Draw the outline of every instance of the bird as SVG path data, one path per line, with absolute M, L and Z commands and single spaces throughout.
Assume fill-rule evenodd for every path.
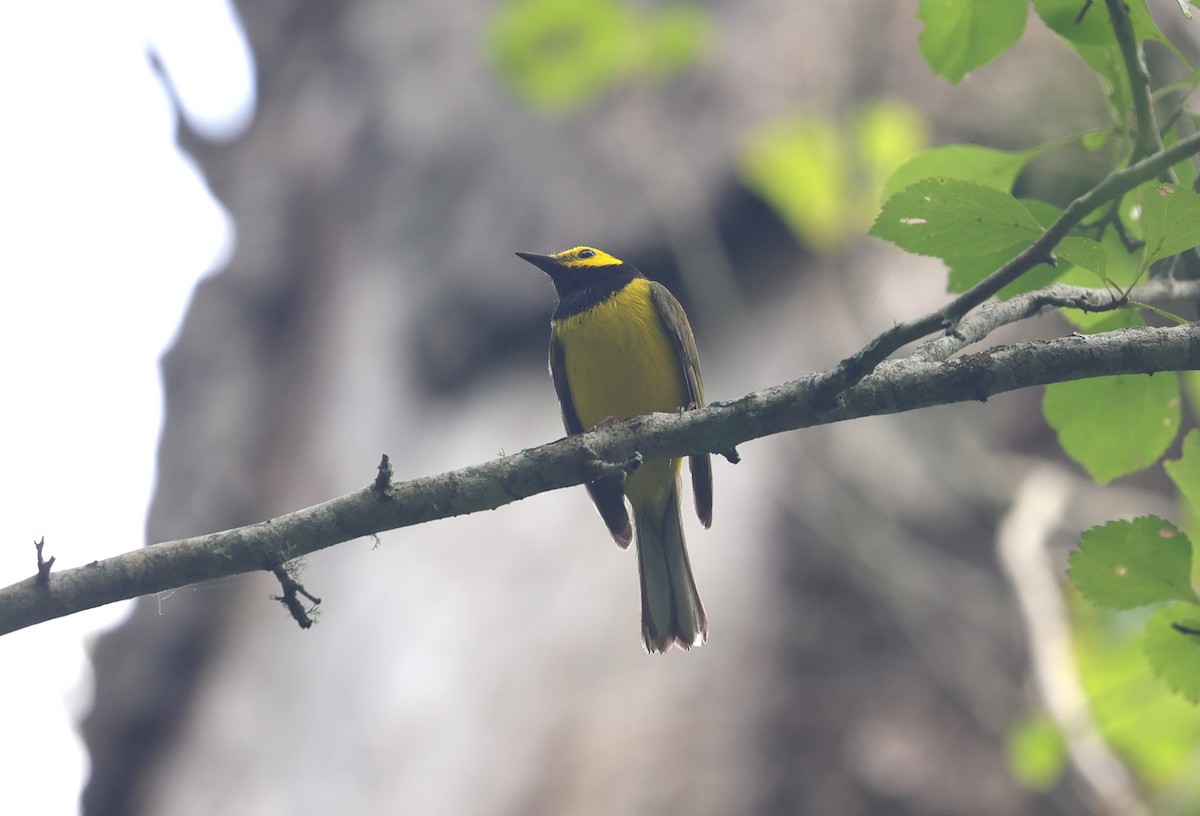
M 656 412 L 677 412 L 705 405 L 698 351 L 684 309 L 666 287 L 645 277 L 637 268 L 597 248 L 580 246 L 548 255 L 520 252 L 515 255 L 543 270 L 552 281 L 559 299 L 551 318 L 549 366 L 567 434 L 575 434 L 619 420 Z M 609 476 L 585 485 L 612 537 L 621 548 L 628 548 L 635 531 L 641 594 L 642 639 L 648 653 L 664 653 L 674 646 L 689 649 L 707 640 L 708 622 L 695 583 L 683 533 L 680 503 L 681 458 L 643 463 L 622 481 Z M 705 529 L 712 519 L 712 463 L 708 453 L 688 457 L 695 509 Z

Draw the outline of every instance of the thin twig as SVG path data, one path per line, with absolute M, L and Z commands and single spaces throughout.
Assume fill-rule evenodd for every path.
M 307 629 L 314 625 L 317 608 L 322 600 L 308 592 L 305 587 L 296 580 L 284 564 L 276 564 L 270 569 L 281 584 L 283 595 L 272 596 L 272 599 L 281 602 L 287 609 L 299 626 L 303 629 Z M 312 604 L 307 609 L 300 600 L 300 595 Z
M 838 395 L 860 381 L 897 350 L 934 332 L 952 327 L 968 313 L 1035 266 L 1054 260 L 1053 250 L 1085 217 L 1099 207 L 1121 196 L 1145 182 L 1155 179 L 1163 169 L 1200 151 L 1200 132 L 1135 164 L 1112 173 L 1093 188 L 1070 203 L 1058 218 L 1028 247 L 972 288 L 941 308 L 922 317 L 897 325 L 881 334 L 861 349 L 821 376 L 816 386 L 816 397 L 821 404 L 831 403 Z
M 1145 60 L 1144 50 L 1135 32 L 1125 0 L 1106 0 L 1113 29 L 1121 51 L 1129 80 L 1137 130 L 1131 161 L 1136 161 L 1150 154 L 1163 149 L 1163 130 L 1158 126 L 1154 109 L 1150 75 Z M 1174 276 L 1183 264 L 1200 261 L 1200 254 L 1195 247 L 1175 256 L 1169 268 L 1169 275 Z M 1161 180 L 1174 184 L 1179 184 L 1179 178 L 1172 165 L 1163 169 L 1160 176 Z M 1161 278 L 1162 272 L 1155 275 Z
M 1111 225 L 1126 251 L 1131 254 L 1143 246 L 1144 242 L 1131 236 L 1121 216 L 1120 211 L 1121 200 L 1119 198 L 1110 202 L 1105 213 L 1093 221 L 1086 224 L 1081 225 L 1081 229 L 1094 232 L 1096 241 L 1102 240 L 1107 227 Z
M 1018 322 L 1053 308 L 1073 308 L 1092 313 L 1111 311 L 1128 306 L 1131 302 L 1141 305 L 1155 305 L 1200 300 L 1200 280 L 1178 280 L 1163 278 L 1138 285 L 1126 293 L 1054 283 L 1044 288 L 1015 296 L 1007 300 L 988 304 L 959 323 L 952 331 L 922 343 L 913 353 L 912 358 L 928 362 L 942 361 L 970 345 L 981 341 L 1000 327 Z
M 1106 0 L 1112 27 L 1122 54 L 1129 80 L 1136 124 L 1136 131 L 1132 161 L 1162 150 L 1163 145 L 1155 119 L 1151 95 L 1151 81 L 1144 60 L 1144 54 L 1133 27 L 1125 0 Z

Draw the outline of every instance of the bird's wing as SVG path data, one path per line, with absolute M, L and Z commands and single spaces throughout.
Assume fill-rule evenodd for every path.
M 673 295 L 661 284 L 651 281 L 650 286 L 653 303 L 676 352 L 685 380 L 689 403 L 695 407 L 703 407 L 705 403 L 699 358 L 692 330 L 682 307 Z M 698 517 L 706 528 L 711 525 L 713 496 L 711 458 L 709 454 L 689 456 L 689 469 L 691 473 L 695 506 Z
M 569 434 L 578 434 L 584 430 L 575 409 L 567 378 L 564 348 L 556 333 L 552 330 L 549 355 L 549 367 L 553 382 L 560 406 L 564 426 Z
M 632 540 L 632 528 L 620 483 L 615 478 L 604 478 L 585 485 L 597 509 L 617 544 L 622 548 L 628 547 Z M 552 331 L 549 358 L 549 367 L 560 405 L 564 426 L 569 434 L 578 434 L 584 431 L 575 409 L 566 375 L 565 351 L 556 334 Z

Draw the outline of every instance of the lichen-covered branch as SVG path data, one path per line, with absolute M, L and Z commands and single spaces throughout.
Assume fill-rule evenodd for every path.
M 929 362 L 916 357 L 887 361 L 832 403 L 816 386 L 826 374 L 817 374 L 683 414 L 654 414 L 446 473 L 401 482 L 375 481 L 353 493 L 277 518 L 232 530 L 152 545 L 88 565 L 50 573 L 43 584 L 36 575 L 0 590 L 0 634 L 116 601 L 157 593 L 197 582 L 257 570 L 273 571 L 283 562 L 351 539 L 443 518 L 493 509 L 539 493 L 579 484 L 650 460 L 708 451 L 731 451 L 740 443 L 776 433 L 872 415 L 901 412 L 935 405 L 986 399 L 1000 393 L 1055 382 L 1109 375 L 1200 369 L 1200 325 L 1189 324 L 1165 328 L 1145 328 L 998 347 L 944 361 Z

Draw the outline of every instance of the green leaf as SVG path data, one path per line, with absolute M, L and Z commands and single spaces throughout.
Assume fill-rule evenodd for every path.
M 1124 246 L 1114 230 L 1109 229 L 1105 234 L 1101 244 L 1105 259 L 1103 271 L 1110 285 L 1124 289 L 1135 282 L 1140 262 L 1140 249 L 1131 254 Z M 1126 307 L 1114 311 L 1093 313 L 1075 309 L 1061 309 L 1060 313 L 1080 331 L 1091 333 L 1116 330 L 1145 324 L 1136 308 Z M 1061 282 L 1071 285 L 1089 287 L 1097 287 L 1097 272 L 1073 266 L 1060 277 Z
M 1102 245 L 1094 240 L 1078 236 L 1067 236 L 1059 244 L 1056 250 L 1058 257 L 1067 261 L 1073 265 L 1094 272 L 1101 282 L 1106 280 L 1107 255 Z
M 1115 43 L 1104 45 L 1091 45 L 1075 42 L 1071 46 L 1097 76 L 1106 95 L 1119 120 L 1128 115 L 1132 108 L 1132 93 L 1124 59 L 1119 46 Z
M 498 8 L 491 22 L 490 41 L 492 56 L 500 74 L 526 103 L 552 111 L 566 111 L 577 108 L 608 89 L 624 75 L 628 64 L 636 55 L 636 21 L 627 6 L 608 0 L 514 0 Z
M 934 72 L 956 84 L 970 71 L 986 63 L 1015 44 L 1023 32 L 1027 11 L 1027 0 L 921 0 L 917 16 L 926 25 L 919 38 L 921 53 Z
M 1192 543 L 1192 568 L 1190 582 L 1194 594 L 1200 599 L 1200 511 L 1189 502 L 1185 501 L 1180 506 L 1180 525 L 1187 535 Z
M 1066 40 L 1102 80 L 1106 93 L 1119 116 L 1124 116 L 1131 109 L 1131 95 L 1127 71 L 1105 4 L 1099 1 L 1088 4 L 1081 19 L 1079 14 L 1085 7 L 1083 0 L 1034 0 L 1035 11 L 1049 27 Z M 1153 40 L 1162 44 L 1183 62 L 1187 62 L 1157 27 L 1150 14 L 1145 0 L 1128 0 L 1125 4 L 1138 40 Z
M 1103 312 L 1087 312 L 1076 309 L 1061 309 L 1060 313 L 1082 334 L 1095 334 L 1146 325 L 1136 309 L 1126 307 L 1111 311 Z
M 707 18 L 701 11 L 687 7 L 666 7 L 654 13 L 636 13 L 630 4 L 621 0 L 512 0 L 498 7 L 489 24 L 489 48 L 496 68 L 511 90 L 525 103 L 549 112 L 562 113 L 577 110 L 619 83 L 639 74 L 667 75 L 693 63 L 702 52 L 710 31 Z
M 1113 31 L 1108 13 L 1103 2 L 1092 3 L 1081 18 L 1080 13 L 1083 8 L 1082 0 L 1034 0 L 1035 11 L 1050 28 L 1065 39 L 1101 80 L 1109 99 L 1120 116 L 1131 109 L 1131 97 L 1128 78 L 1123 59 Z
M 1034 0 L 1035 11 L 1052 30 L 1070 42 L 1091 45 L 1116 45 L 1117 41 L 1107 9 L 1103 1 L 1099 0 L 1091 4 L 1080 19 L 1080 13 L 1085 4 L 1079 0 Z M 1125 0 L 1125 5 L 1130 17 L 1135 33 L 1139 40 L 1154 40 L 1165 45 L 1170 44 L 1152 19 L 1145 0 Z
M 889 198 L 871 229 L 869 234 L 888 240 L 913 253 L 948 258 L 976 257 L 1001 251 L 1021 242 L 1031 243 L 1043 230 L 1027 208 L 1010 195 L 990 187 L 943 177 L 936 177 L 917 182 Z
M 929 125 L 918 109 L 893 99 L 883 99 L 868 103 L 856 114 L 853 126 L 853 141 L 856 146 L 867 184 L 872 194 L 869 201 L 862 202 L 870 209 L 866 219 L 862 224 L 864 229 L 877 214 L 880 204 L 886 197 L 878 193 L 900 165 L 908 160 L 929 141 Z M 910 180 L 914 181 L 937 174 L 929 172 Z
M 1189 402 L 1191 418 L 1195 421 L 1200 422 L 1200 371 L 1190 371 L 1180 372 L 1183 380 L 1184 390 Z
M 1154 671 L 1172 690 L 1194 703 L 1200 703 L 1200 607 L 1194 603 L 1178 603 L 1157 610 L 1146 624 L 1145 652 Z
M 1132 21 L 1135 33 L 1139 40 L 1152 40 L 1168 47 L 1172 54 L 1186 63 L 1180 53 L 1166 36 L 1161 31 L 1155 22 L 1149 10 L 1147 0 L 1125 0 L 1125 6 L 1129 13 Z
M 1194 603 L 1196 599 L 1190 588 L 1191 544 L 1187 537 L 1171 524 L 1157 517 L 1147 516 L 1128 521 L 1114 521 L 1089 529 L 1082 534 L 1079 548 L 1069 556 L 1069 576 L 1072 583 L 1092 604 L 1104 608 L 1122 610 L 1164 602 L 1181 600 Z
M 1043 404 L 1043 412 L 1065 452 L 1082 465 L 1095 481 L 1102 484 L 1150 466 L 1160 458 L 1176 436 L 1180 420 L 1180 389 L 1178 376 L 1172 372 L 1153 375 L 1123 375 L 1051 384 L 1046 388 Z
M 1180 458 L 1176 460 L 1166 460 L 1163 467 L 1182 495 L 1187 499 L 1194 509 L 1200 510 L 1200 431 L 1193 429 L 1186 434 L 1182 445 Z
M 996 253 L 978 257 L 946 259 L 949 270 L 947 291 L 955 293 L 966 291 L 1014 257 L 1029 245 L 1026 241 Z M 1086 238 L 1070 236 L 1061 241 L 1057 253 L 1061 261 L 1089 269 L 1102 276 L 1105 265 L 1105 254 L 1100 244 Z M 1039 264 L 1000 290 L 996 296 L 999 300 L 1005 300 L 1020 294 L 1042 288 L 1062 278 L 1067 271 L 1067 263 L 1061 263 L 1057 267 L 1044 263 Z M 1041 202 L 1025 201 L 1024 204 L 1036 213 L 1034 205 L 1040 205 L 1058 213 L 1057 209 Z M 1038 221 L 1044 224 L 1050 223 L 1039 216 Z M 1097 283 L 1094 278 L 1090 283 Z
M 1080 13 L 1084 6 L 1082 0 L 1033 0 L 1035 11 L 1048 27 L 1065 39 L 1073 43 L 1081 43 L 1095 45 L 1107 45 L 1116 43 L 1109 16 L 1103 0 L 1093 3 L 1080 18 Z
M 691 67 L 695 64 L 712 38 L 711 21 L 706 12 L 691 6 L 665 6 L 639 26 L 644 33 L 642 39 L 645 50 L 645 64 L 660 76 L 668 76 Z
M 1059 727 L 1048 717 L 1043 715 L 1025 719 L 1017 723 L 1009 730 L 1006 741 L 1006 752 L 1010 771 L 1021 786 L 1029 790 L 1048 791 L 1060 779 L 1065 768 L 1067 756 L 1065 742 Z
M 1133 285 L 1138 279 L 1141 254 L 1141 248 L 1128 249 L 1121 240 L 1115 229 L 1109 228 L 1100 242 L 1105 254 L 1105 276 L 1110 284 L 1124 289 Z
M 1193 429 L 1185 436 L 1179 460 L 1164 461 L 1164 468 L 1180 493 L 1187 501 L 1188 518 L 1193 521 L 1200 517 L 1200 430 Z M 1200 597 L 1200 546 L 1193 544 L 1192 574 L 1189 580 L 1194 592 Z M 1191 398 L 1195 386 L 1196 372 L 1185 372 L 1185 389 Z
M 850 182 L 850 161 L 840 129 L 827 116 L 809 115 L 776 120 L 759 131 L 748 143 L 741 157 L 741 174 L 748 187 L 763 197 L 780 215 L 797 236 L 820 251 L 829 251 L 839 248 L 845 239 L 849 197 L 854 189 Z
M 1145 652 L 1144 622 L 1150 615 L 1139 612 L 1113 613 L 1080 601 L 1076 593 L 1069 594 L 1076 660 L 1091 709 L 1105 740 L 1142 781 L 1154 786 L 1158 794 L 1167 796 L 1166 785 L 1178 802 L 1195 802 L 1200 796 L 1200 776 L 1196 772 L 1196 747 L 1200 742 L 1200 708 L 1171 693 L 1152 670 Z
M 987 255 L 965 258 L 945 258 L 948 269 L 947 291 L 951 293 L 965 292 L 1009 261 L 1029 245 L 1027 241 Z M 1059 279 L 1062 270 L 1045 263 L 1041 263 L 1029 270 L 1018 278 L 1001 289 L 996 296 L 999 300 L 1005 300 L 1019 294 L 1041 288 Z
M 965 292 L 1005 264 L 1028 246 L 1029 240 L 1023 241 L 994 253 L 977 257 L 944 259 L 949 269 L 947 291 L 952 293 Z M 1056 267 L 1042 262 L 1001 289 L 996 296 L 999 300 L 1005 300 L 1019 294 L 1041 288 L 1059 279 L 1067 268 L 1067 263 Z M 1041 226 L 1046 226 L 1053 222 L 1062 212 L 1059 208 L 1039 200 L 1028 199 L 1021 202 Z
M 1141 213 L 1140 218 L 1145 246 L 1141 269 L 1145 270 L 1154 262 L 1200 245 L 1200 195 L 1172 184 L 1151 184 L 1140 188 Z
M 1005 151 L 973 145 L 960 144 L 933 148 L 914 155 L 893 172 L 884 187 L 883 197 L 885 201 L 901 190 L 918 181 L 932 177 L 941 176 L 974 182 L 1007 192 L 1011 191 L 1017 176 L 1029 161 L 1043 153 L 1044 147 L 1023 151 Z
M 1180 186 L 1185 189 L 1192 189 L 1197 177 L 1197 169 L 1191 157 L 1171 166 L 1176 174 Z M 1193 132 L 1194 122 L 1188 122 L 1182 117 L 1175 125 L 1167 130 L 1163 137 L 1164 148 L 1169 148 L 1178 143 L 1181 137 L 1181 129 L 1185 124 L 1189 127 L 1189 132 Z M 1196 81 L 1200 79 L 1200 71 L 1193 72 L 1192 82 L 1188 86 L 1188 92 L 1195 90 Z
M 1071 265 L 1059 277 L 1059 281 L 1072 285 L 1097 288 L 1111 283 L 1107 275 L 1109 253 L 1105 246 L 1093 240 L 1079 236 L 1068 236 L 1061 241 L 1056 251 L 1057 256 Z M 1060 311 L 1067 320 L 1085 332 L 1094 333 L 1142 325 L 1142 321 L 1136 310 L 1129 308 L 1122 308 L 1113 311 L 1103 312 L 1087 312 L 1077 309 L 1061 309 Z
M 877 190 L 896 165 L 924 143 L 927 127 L 918 110 L 891 101 L 864 105 L 847 127 L 819 113 L 783 117 L 768 123 L 751 136 L 741 154 L 738 166 L 744 183 L 771 205 L 799 238 L 821 252 L 837 251 L 862 233 L 877 213 Z

